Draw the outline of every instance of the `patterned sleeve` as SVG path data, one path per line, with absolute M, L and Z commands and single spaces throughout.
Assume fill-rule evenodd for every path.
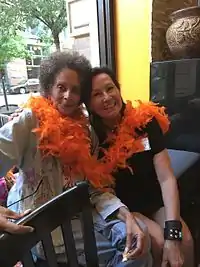
M 4 125 L 4 126 L 0 128 L 0 176 L 4 176 L 13 166 L 16 166 L 21 167 L 25 153 L 26 149 L 28 148 L 32 126 L 32 112 L 27 110 L 24 110 L 20 115 Z
M 94 205 L 99 214 L 104 218 L 102 219 L 106 219 L 115 212 L 121 207 L 125 207 L 127 208 L 121 201 L 120 199 L 115 196 L 114 191 L 111 187 L 107 191 L 109 192 L 100 192 L 99 190 L 95 189 L 91 186 L 90 187 L 90 198 L 92 205 Z M 99 152 L 98 146 L 99 144 L 97 136 L 94 131 L 92 127 L 90 129 L 91 136 L 92 150 L 92 154 L 95 155 L 95 154 L 98 155 L 98 150 Z

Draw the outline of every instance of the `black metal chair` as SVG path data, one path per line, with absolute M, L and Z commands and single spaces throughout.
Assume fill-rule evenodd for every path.
M 76 253 L 75 243 L 72 230 L 71 221 L 72 217 L 80 213 L 81 218 L 86 262 L 88 267 L 99 267 L 98 262 L 97 251 L 94 232 L 90 201 L 88 191 L 88 186 L 86 182 L 82 182 L 61 194 L 23 218 L 16 223 L 29 225 L 35 228 L 34 232 L 22 235 L 14 235 L 6 233 L 0 234 L 0 267 L 12 267 L 19 261 L 23 262 L 23 267 L 34 267 L 35 265 L 30 251 L 40 240 L 42 243 L 47 263 L 49 267 L 56 267 L 58 266 L 51 236 L 51 232 L 59 226 L 61 226 L 68 263 L 66 266 L 75 267 L 79 266 Z

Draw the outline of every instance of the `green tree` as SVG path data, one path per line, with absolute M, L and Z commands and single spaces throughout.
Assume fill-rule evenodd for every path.
M 60 45 L 59 34 L 67 27 L 66 0 L 0 0 L 1 5 L 3 5 L 5 9 L 8 8 L 12 18 L 14 15 L 17 19 L 21 19 L 19 26 L 25 21 L 27 26 L 28 25 L 32 27 L 37 25 L 37 22 L 42 22 L 51 32 L 53 40 L 57 50 L 60 50 Z
M 0 12 L 1 16 L 0 31 L 0 69 L 1 73 L 4 69 L 6 63 L 15 58 L 25 58 L 27 54 L 27 49 L 22 36 L 20 35 L 20 31 L 18 30 L 23 30 L 25 25 L 23 19 L 22 19 L 18 16 L 15 14 L 14 9 L 12 5 L 2 4 L 0 1 Z
M 28 54 L 26 47 L 26 45 L 24 42 L 22 37 L 18 35 L 14 36 L 3 35 L 5 36 L 0 36 L 0 70 L 3 70 L 5 66 L 6 63 L 15 58 L 26 58 L 26 57 Z

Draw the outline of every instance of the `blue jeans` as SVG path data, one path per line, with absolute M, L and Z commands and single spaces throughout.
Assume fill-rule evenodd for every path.
M 130 260 L 126 262 L 122 262 L 122 258 L 125 246 L 126 240 L 126 225 L 122 222 L 118 220 L 113 220 L 105 224 L 105 221 L 102 221 L 103 225 L 99 222 L 94 224 L 95 233 L 97 248 L 99 263 L 99 267 L 152 267 L 152 259 L 150 251 L 150 240 L 146 247 L 146 253 L 144 256 L 134 260 Z M 85 266 L 85 258 L 84 254 L 80 255 L 80 253 L 78 259 L 81 266 Z M 48 267 L 45 261 L 39 261 L 36 267 Z M 139 225 L 147 235 L 147 229 L 141 221 L 137 220 Z M 59 263 L 58 267 L 70 267 L 65 263 Z
M 96 231 L 95 230 L 95 235 L 97 243 L 98 256 L 99 260 L 99 266 L 102 267 L 152 267 L 152 260 L 150 252 L 147 251 L 146 255 L 138 259 L 132 260 L 130 260 L 126 262 L 122 262 L 122 255 L 124 250 L 124 246 L 120 240 L 120 235 L 121 234 L 117 235 L 117 231 L 114 230 L 115 234 L 113 234 L 111 242 L 102 234 Z M 39 267 L 48 267 L 47 261 L 39 260 L 36 266 Z M 61 267 L 72 267 L 70 266 L 69 266 L 65 263 L 59 263 L 58 266 Z M 81 262 L 81 266 L 85 266 L 85 264 L 79 258 L 79 262 Z M 117 246 L 115 245 L 118 244 Z
M 99 221 L 96 215 L 95 217 L 96 219 L 94 222 L 94 226 L 97 246 L 99 261 L 100 266 L 107 267 L 152 267 L 152 259 L 151 252 L 150 239 L 148 235 L 147 227 L 145 226 L 143 222 L 136 218 L 136 220 L 147 236 L 148 242 L 146 246 L 146 252 L 143 257 L 134 260 L 130 260 L 126 262 L 122 263 L 123 252 L 124 252 L 126 241 L 126 227 L 125 223 L 119 220 L 111 220 L 106 222 L 99 217 Z

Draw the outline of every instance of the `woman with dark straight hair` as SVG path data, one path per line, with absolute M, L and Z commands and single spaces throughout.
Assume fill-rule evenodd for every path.
M 164 139 L 164 135 L 168 130 L 169 126 L 169 122 L 163 107 L 159 107 L 152 103 L 145 103 L 137 101 L 134 107 L 130 101 L 124 102 L 120 92 L 120 86 L 113 72 L 106 67 L 92 69 L 91 75 L 83 89 L 82 94 L 82 101 L 85 103 L 90 114 L 91 122 L 99 139 L 101 150 L 100 161 L 108 160 L 113 169 L 114 181 L 115 185 L 114 188 L 116 195 L 127 207 L 133 216 L 139 217 L 147 226 L 151 237 L 154 262 L 154 266 L 163 267 L 168 264 L 172 267 L 190 266 L 194 267 L 193 242 L 192 237 L 187 226 L 180 216 L 180 211 L 179 194 L 177 186 L 177 182 L 172 170 Z

